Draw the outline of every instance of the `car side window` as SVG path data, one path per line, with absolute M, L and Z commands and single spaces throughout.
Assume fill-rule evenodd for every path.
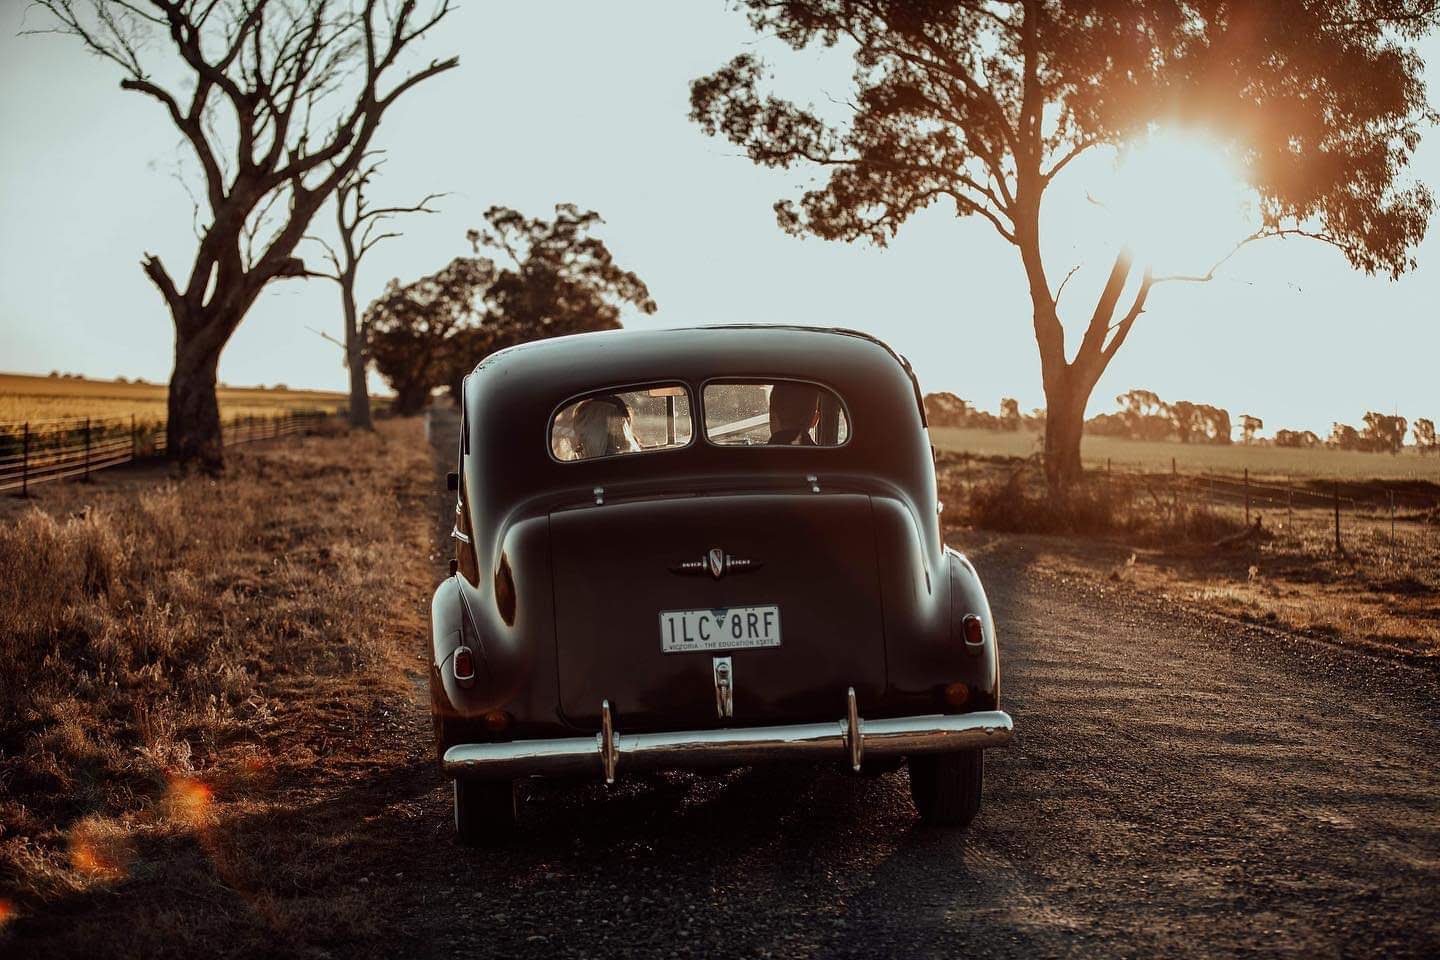
M 693 436 L 690 394 L 681 384 L 661 384 L 647 387 L 630 387 L 596 391 L 568 403 L 555 414 L 550 424 L 549 441 L 552 456 L 561 461 L 586 460 L 679 448 L 689 444 Z
M 844 404 L 832 390 L 811 382 L 779 379 L 712 383 L 705 385 L 703 394 L 705 434 L 710 443 L 740 446 L 841 446 L 849 440 L 850 427 Z

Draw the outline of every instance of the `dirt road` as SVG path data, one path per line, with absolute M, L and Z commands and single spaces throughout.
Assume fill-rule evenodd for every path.
M 227 844 L 182 848 L 175 856 L 215 858 L 263 837 L 288 869 L 221 901 L 236 937 L 210 953 L 318 957 L 666 957 L 1435 956 L 1440 950 L 1440 718 L 1434 674 L 1236 625 L 1118 587 L 1062 579 L 1039 569 L 1040 540 L 960 537 L 988 584 L 1001 632 L 1005 706 L 1015 717 L 1019 742 L 989 759 L 984 810 L 967 834 L 920 827 L 910 805 L 904 771 L 870 779 L 848 777 L 840 767 L 741 770 L 714 779 L 685 774 L 532 791 L 521 836 L 506 848 L 468 852 L 451 843 L 448 790 L 435 769 L 417 647 L 415 695 L 370 718 L 337 711 L 315 766 L 291 777 L 267 809 L 226 820 Z M 103 955 L 90 938 L 67 941 L 65 913 L 38 918 L 17 946 L 22 956 Z M 171 890 L 158 867 L 148 882 L 176 917 L 215 891 Z M 126 899 L 106 908 L 102 897 L 74 904 L 68 916 L 109 914 L 116 944 L 125 942 Z M 442 576 L 451 500 L 437 492 L 433 577 Z M 437 429 L 437 490 L 453 433 Z
M 392 886 L 394 930 L 410 950 L 433 955 L 652 956 L 1040 956 L 1434 955 L 1440 948 L 1440 734 L 1432 676 L 1243 628 L 1132 594 L 1049 577 L 1031 568 L 1031 544 L 998 538 L 966 544 L 986 579 L 1003 636 L 1004 697 L 1020 731 L 1016 748 L 991 755 L 983 814 L 965 835 L 920 827 L 910 807 L 903 771 L 871 780 L 830 770 L 746 770 L 715 779 L 680 774 L 605 788 L 538 788 L 530 800 L 524 836 L 509 848 L 487 853 L 462 852 L 446 843 L 446 794 L 416 745 L 413 796 L 391 808 L 387 827 L 411 833 L 415 860 Z M 406 725 L 422 741 L 424 719 L 418 708 Z

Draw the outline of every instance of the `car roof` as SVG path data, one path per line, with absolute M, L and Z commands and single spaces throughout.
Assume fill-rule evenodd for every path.
M 909 365 L 898 353 L 874 336 L 856 330 L 793 325 L 725 324 L 664 329 L 604 331 L 538 340 L 501 350 L 483 359 L 474 370 L 484 376 L 501 373 L 532 388 L 571 393 L 652 379 L 703 380 L 734 375 L 782 375 L 828 381 L 858 369 L 897 365 L 909 375 Z

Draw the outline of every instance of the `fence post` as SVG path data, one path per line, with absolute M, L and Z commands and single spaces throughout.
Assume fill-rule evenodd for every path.
M 26 421 L 24 427 L 22 454 L 22 497 L 28 497 L 28 458 L 31 442 L 30 424 Z
M 84 480 L 88 481 L 90 477 L 91 432 L 91 420 L 87 417 L 85 421 L 84 436 Z
M 1293 532 L 1293 490 L 1287 489 L 1287 532 Z
M 1340 504 L 1339 485 L 1337 481 L 1333 484 L 1334 504 L 1334 529 L 1335 551 L 1338 554 L 1343 554 L 1343 549 L 1341 541 L 1340 516 Z
M 1245 518 L 1245 524 L 1248 528 L 1250 522 L 1251 502 L 1249 481 L 1248 467 L 1244 469 L 1244 496 Z
M 1176 459 L 1172 456 L 1172 523 L 1178 522 L 1180 512 L 1179 501 L 1179 489 L 1178 474 L 1176 464 Z
M 136 430 L 136 416 L 132 413 L 130 418 L 131 460 L 134 461 L 138 459 L 138 438 Z
M 1390 544 L 1391 562 L 1393 563 L 1395 558 L 1396 544 L 1396 514 L 1394 492 L 1391 490 L 1387 492 L 1389 501 L 1390 515 Z
M 280 424 L 284 414 L 278 417 L 273 420 L 273 433 L 274 437 L 279 437 L 280 433 Z

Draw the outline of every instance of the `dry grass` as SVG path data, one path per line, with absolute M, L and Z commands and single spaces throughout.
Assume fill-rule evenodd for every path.
M 235 452 L 222 480 L 192 477 L 154 484 L 57 485 L 38 506 L 11 511 L 0 530 L 0 944 L 7 921 L 20 925 L 77 896 L 153 882 L 178 883 L 197 904 L 182 917 L 160 909 L 111 944 L 116 953 L 139 955 L 213 948 L 240 919 L 264 913 L 268 935 L 295 925 L 365 925 L 340 904 L 294 908 L 246 890 L 302 888 L 308 871 L 335 868 L 335 859 L 308 857 L 303 840 L 281 830 L 235 834 L 226 826 L 235 815 L 266 810 L 268 784 L 311 765 L 337 729 L 352 729 L 412 694 L 406 674 L 423 629 L 430 528 L 431 462 L 418 421 L 386 421 L 377 434 L 296 437 Z M 70 946 L 82 953 L 101 931 L 76 926 Z
M 1136 440 L 1101 436 L 1084 436 L 1081 455 L 1088 468 L 1104 468 L 1108 460 L 1116 470 L 1170 471 L 1173 459 L 1180 472 L 1238 475 L 1248 468 L 1252 477 L 1423 480 L 1440 481 L 1440 457 L 1423 456 L 1409 448 L 1399 455 L 1320 449 L 1296 449 L 1259 445 L 1232 444 L 1224 446 Z M 1042 435 L 1024 430 L 1008 432 L 966 428 L 935 427 L 930 430 L 933 444 L 941 451 L 984 457 L 1028 457 L 1042 451 Z
M 165 418 L 168 388 L 165 384 L 144 384 L 82 379 L 56 378 L 16 374 L 0 374 L 0 422 L 13 421 L 136 415 L 143 423 Z M 283 412 L 306 410 L 333 412 L 344 409 L 348 402 L 346 394 L 336 392 L 255 388 L 222 387 L 217 391 L 222 417 L 273 416 Z
M 1326 641 L 1362 646 L 1389 656 L 1440 666 L 1440 515 L 1412 508 L 1398 513 L 1393 540 L 1389 515 L 1346 508 L 1342 517 L 1342 552 L 1334 551 L 1333 515 L 1327 507 L 1291 508 L 1287 502 L 1254 498 L 1251 517 L 1264 517 L 1260 535 L 1229 544 L 1223 541 L 1246 529 L 1243 500 L 1230 495 L 1197 499 L 1195 486 L 1165 484 L 1165 478 L 1099 474 L 1080 487 L 1065 505 L 1049 502 L 1033 464 L 998 458 L 984 461 L 943 454 L 938 465 L 946 522 L 978 530 L 1049 535 L 1039 549 L 1046 565 L 1067 574 L 1125 582 L 1138 589 L 1195 604 L 1249 622 L 1280 627 Z M 1415 484 L 1409 492 L 1416 497 L 1434 489 Z
M 1096 481 L 1078 484 L 1062 502 L 1048 496 L 1035 461 L 995 461 L 977 464 L 943 453 L 938 462 L 939 493 L 943 503 L 960 507 L 956 519 L 974 528 L 1010 533 L 1055 534 L 1100 537 L 1112 536 L 1143 544 L 1210 541 L 1233 534 L 1244 528 L 1236 519 L 1198 503 L 1183 503 L 1155 497 L 1144 485 Z

